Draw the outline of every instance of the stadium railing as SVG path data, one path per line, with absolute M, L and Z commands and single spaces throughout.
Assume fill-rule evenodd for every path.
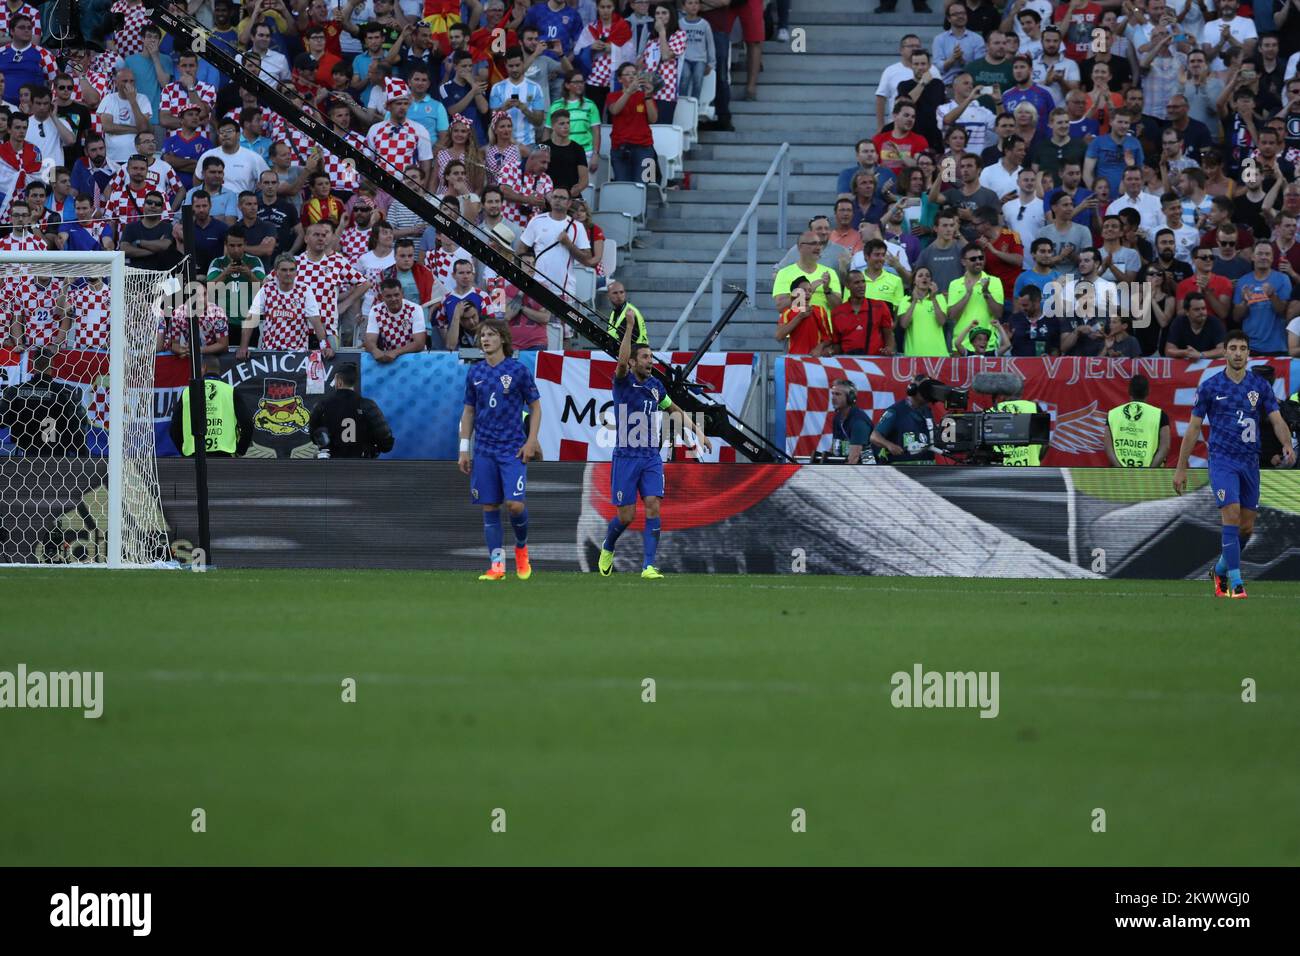
M 762 199 L 775 177 L 778 183 L 777 245 L 783 249 L 787 241 L 786 223 L 790 168 L 790 143 L 783 141 L 749 204 L 703 277 L 661 346 L 662 350 L 689 349 L 689 321 L 697 304 L 708 288 L 712 288 L 710 308 L 710 327 L 722 316 L 723 278 L 720 270 L 731 249 L 743 230 L 747 230 L 746 282 L 745 290 L 751 303 L 757 301 L 758 213 Z

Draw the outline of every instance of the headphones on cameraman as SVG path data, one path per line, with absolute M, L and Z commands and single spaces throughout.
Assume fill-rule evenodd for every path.
M 851 408 L 857 406 L 857 401 L 858 391 L 851 381 L 844 379 L 833 381 L 832 385 L 842 388 L 846 393 L 846 404 Z
M 924 384 L 924 379 L 920 380 L 914 380 L 907 385 L 906 394 L 910 398 L 916 396 L 921 385 Z

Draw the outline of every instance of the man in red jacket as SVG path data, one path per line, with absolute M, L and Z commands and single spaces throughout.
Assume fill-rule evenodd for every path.
M 40 151 L 26 141 L 28 117 L 21 113 L 13 113 L 9 123 L 9 140 L 0 145 L 0 219 L 4 218 L 10 202 L 25 189 L 29 179 L 38 177 L 41 169 Z
M 866 298 L 866 278 L 860 269 L 849 272 L 847 283 L 850 297 L 833 310 L 831 318 L 834 338 L 834 354 L 880 355 L 892 355 L 894 351 L 893 317 L 890 307 L 885 301 Z

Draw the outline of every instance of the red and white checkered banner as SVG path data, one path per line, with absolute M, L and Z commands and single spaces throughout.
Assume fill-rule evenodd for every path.
M 612 377 L 617 363 L 605 354 L 585 351 L 544 351 L 537 353 L 535 378 L 540 393 L 543 415 L 539 439 L 546 461 L 606 461 L 612 458 L 614 440 L 612 407 Z M 753 377 L 755 354 L 747 352 L 707 354 L 693 370 L 692 378 L 711 387 L 705 396 L 740 414 Z M 736 462 L 736 449 L 713 437 L 713 452 L 701 455 L 699 460 Z M 655 353 L 657 359 L 665 363 L 684 364 L 693 352 Z M 685 457 L 686 448 L 664 448 L 664 457 Z
M 1226 367 L 1222 360 L 1193 362 L 1163 358 L 1123 359 L 1066 357 L 992 358 L 839 357 L 820 359 L 789 355 L 777 360 L 776 393 L 784 396 L 783 411 L 777 410 L 776 439 L 792 456 L 806 456 L 831 446 L 830 384 L 838 379 L 848 379 L 858 390 L 858 403 L 877 423 L 885 410 L 906 396 L 906 389 L 913 376 L 920 373 L 957 387 L 969 387 L 975 375 L 984 372 L 1013 372 L 1024 379 L 1023 397 L 1034 401 L 1053 418 L 1048 464 L 1055 467 L 1108 466 L 1105 453 L 1106 417 L 1109 410 L 1127 401 L 1128 382 L 1136 372 L 1148 377 L 1151 388 L 1147 401 L 1168 413 L 1172 428 L 1168 465 L 1176 464 L 1180 444 L 1199 383 Z M 1286 359 L 1257 359 L 1251 365 L 1272 364 L 1276 373 L 1275 393 L 1285 398 L 1291 363 Z M 983 407 L 989 396 L 972 393 L 971 409 Z M 1196 447 L 1192 464 L 1204 464 L 1204 441 Z M 941 405 L 932 409 L 936 422 L 944 415 Z

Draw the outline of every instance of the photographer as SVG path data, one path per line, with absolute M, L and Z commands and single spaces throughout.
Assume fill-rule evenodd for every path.
M 870 437 L 870 443 L 877 448 L 876 457 L 879 462 L 891 464 L 914 462 L 933 464 L 934 454 L 932 447 L 933 423 L 928 387 L 935 381 L 918 374 L 907 388 L 907 397 L 894 405 L 885 412 Z
M 872 422 L 868 413 L 857 405 L 857 390 L 850 380 L 841 379 L 833 382 L 830 392 L 833 416 L 832 421 L 832 439 L 830 455 L 847 457 L 847 465 L 876 464 L 872 448 Z
M 39 346 L 29 352 L 30 378 L 27 382 L 11 385 L 0 391 L 0 426 L 9 430 L 10 441 L 28 457 L 82 456 L 86 454 L 86 431 L 89 426 L 79 387 L 54 380 L 51 364 L 54 350 Z
M 658 180 L 653 135 L 650 126 L 658 121 L 658 112 L 655 102 L 647 97 L 654 89 L 652 80 L 644 74 L 639 74 L 634 63 L 624 63 L 619 69 L 617 76 L 621 88 L 617 96 L 612 95 L 607 106 L 612 128 L 610 137 L 612 179 L 616 181 L 647 182 Z
M 377 458 L 380 454 L 392 451 L 394 444 L 393 434 L 382 412 L 373 400 L 361 397 L 357 392 L 358 368 L 352 363 L 335 368 L 335 389 L 312 410 L 309 427 L 312 440 L 323 450 L 320 457 L 343 458 Z

